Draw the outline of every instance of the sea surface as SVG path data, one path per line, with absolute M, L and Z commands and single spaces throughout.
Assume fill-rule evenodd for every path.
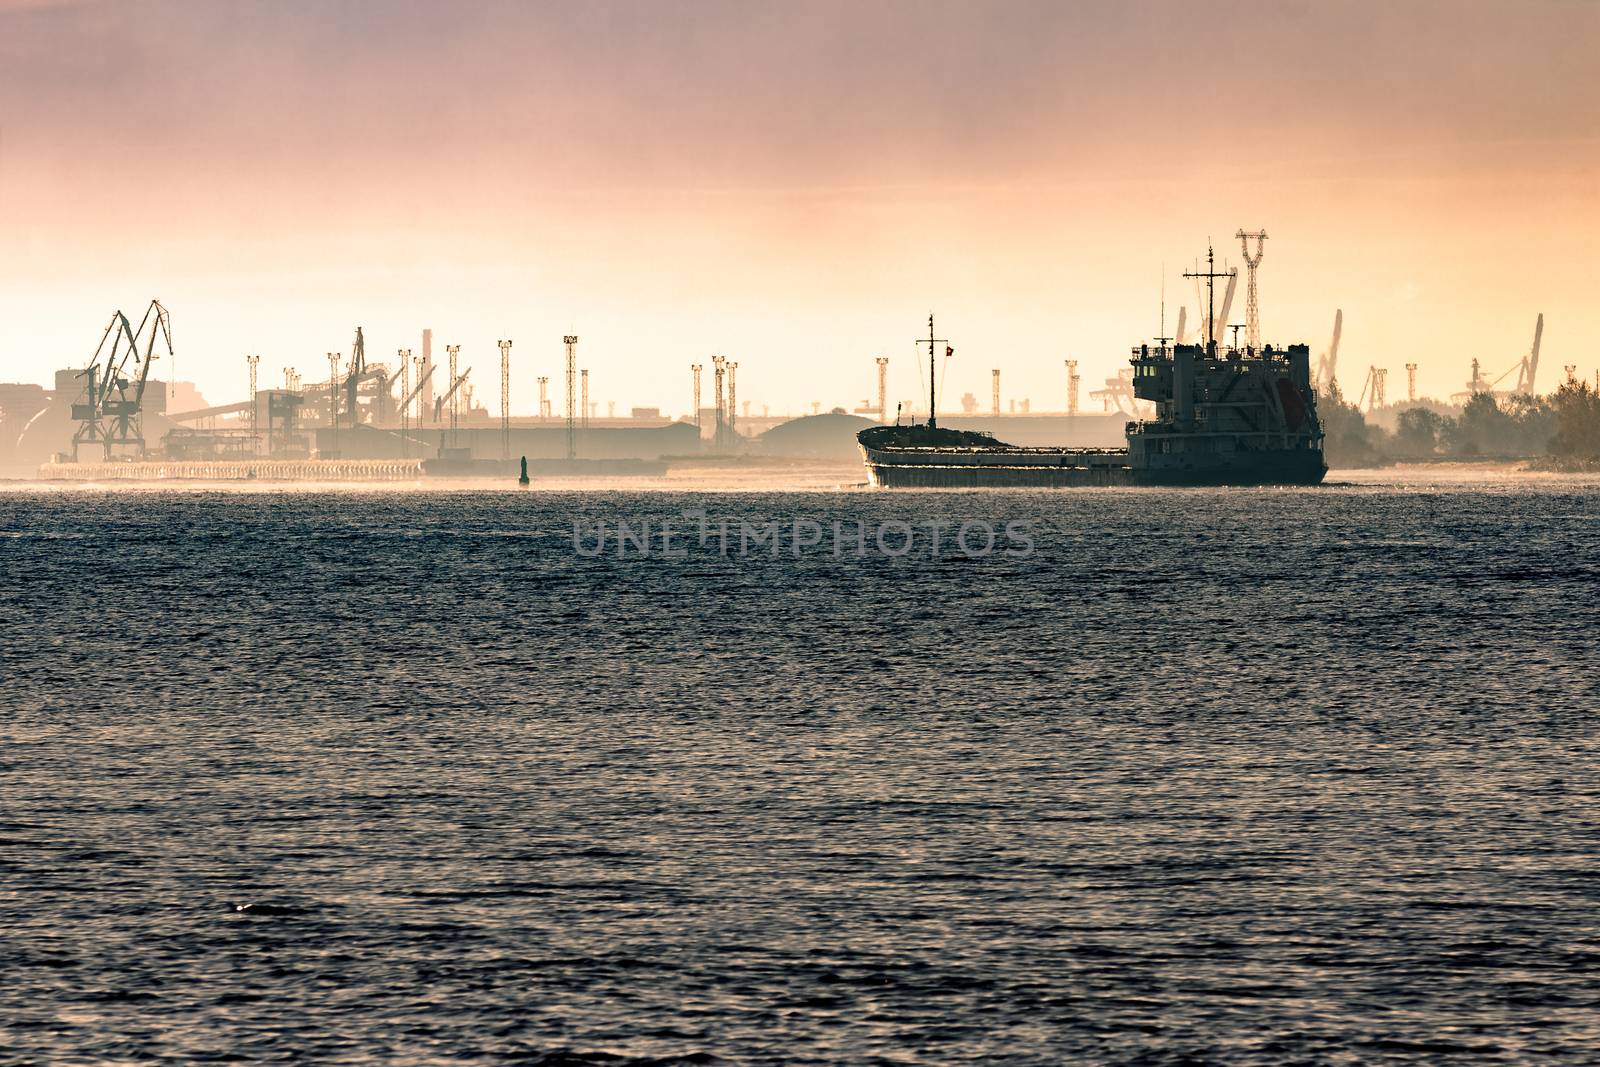
M 1569 479 L 1372 477 L 1306 490 L 992 492 L 0 491 L 0 1063 L 750 1064 L 1595 1062 L 1600 1040 L 1600 482 Z M 595 523 L 700 525 L 755 530 L 754 550 L 691 539 L 678 557 L 627 544 L 593 557 Z M 963 552 L 922 539 L 901 556 L 902 523 L 1024 524 L 1033 551 Z M 814 524 L 846 531 L 846 550 L 790 544 Z

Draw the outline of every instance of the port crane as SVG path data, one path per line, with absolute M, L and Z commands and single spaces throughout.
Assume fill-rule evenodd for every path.
M 1230 274 L 1224 297 L 1220 315 L 1212 321 L 1211 334 L 1214 340 L 1228 321 L 1234 297 L 1238 278 L 1237 271 L 1233 270 Z
M 367 421 L 381 425 L 387 422 L 393 413 L 393 397 L 391 392 L 395 378 L 386 364 L 366 361 L 363 329 L 357 326 L 348 369 L 342 383 L 342 390 L 345 394 L 345 405 L 352 427 L 363 422 L 358 401 L 364 389 L 370 397 L 373 406 L 369 409 Z
M 1543 316 L 1540 312 L 1537 317 L 1534 336 L 1529 353 L 1521 362 L 1518 383 L 1516 390 L 1518 394 L 1532 394 L 1534 390 L 1543 332 Z
M 100 445 L 104 459 L 110 460 L 117 446 L 131 447 L 139 458 L 146 452 L 142 423 L 143 399 L 158 340 L 163 343 L 168 360 L 173 358 L 169 311 L 156 300 L 152 299 L 137 330 L 121 310 L 114 312 L 88 367 L 76 377 L 85 379 L 84 392 L 72 406 L 71 417 L 80 423 L 72 439 L 73 459 L 77 461 L 81 445 Z M 130 359 L 138 372 L 129 367 Z
M 472 369 L 470 365 L 456 377 L 443 395 L 435 399 L 435 421 L 439 421 L 444 407 L 449 404 L 452 398 L 465 382 Z M 432 368 L 430 367 L 427 374 L 431 376 Z
M 415 386 L 402 400 L 400 404 L 400 411 L 406 411 L 411 403 L 423 390 L 430 381 L 435 368 L 430 364 L 419 371 L 419 377 Z
M 1386 386 L 1387 368 L 1371 366 L 1354 406 L 1359 410 L 1365 401 L 1367 413 L 1386 406 Z
M 359 424 L 357 401 L 359 384 L 366 370 L 363 329 L 357 326 L 348 367 L 348 373 L 344 383 L 347 396 L 346 408 L 349 412 L 352 426 Z
M 1514 395 L 1530 395 L 1534 393 L 1543 333 L 1543 316 L 1541 312 L 1537 317 L 1533 339 L 1530 349 L 1518 362 L 1493 379 L 1486 379 L 1481 372 L 1480 361 L 1473 360 L 1471 380 L 1467 384 L 1467 391 L 1453 395 L 1452 400 L 1462 402 L 1479 393 L 1487 393 L 1499 397 Z M 1495 388 L 1514 373 L 1518 374 L 1515 387 L 1508 391 Z
M 1336 366 L 1342 330 L 1342 309 L 1336 309 L 1332 337 L 1329 347 L 1320 357 L 1314 378 L 1316 388 L 1319 393 L 1327 393 L 1337 389 Z
M 1130 418 L 1137 419 L 1147 418 L 1151 404 L 1139 400 L 1135 395 L 1133 369 L 1130 367 L 1119 370 L 1116 376 L 1105 379 L 1105 387 L 1089 393 L 1090 398 L 1101 401 L 1105 412 L 1109 414 L 1114 408 Z

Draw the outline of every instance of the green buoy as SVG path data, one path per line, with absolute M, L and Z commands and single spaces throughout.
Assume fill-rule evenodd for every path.
M 525 488 L 529 486 L 530 482 L 526 457 L 524 455 L 521 459 L 521 467 L 518 482 L 519 486 Z

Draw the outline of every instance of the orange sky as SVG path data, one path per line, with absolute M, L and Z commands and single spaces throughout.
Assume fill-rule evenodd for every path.
M 85 362 L 112 307 L 134 311 L 155 295 L 172 308 L 180 376 L 217 401 L 243 394 L 245 352 L 260 352 L 265 383 L 291 363 L 312 379 L 362 324 L 374 358 L 417 343 L 424 325 L 489 372 L 502 336 L 515 339 L 515 409 L 532 410 L 536 374 L 558 375 L 561 333 L 577 332 L 594 399 L 686 409 L 689 365 L 720 352 L 740 362 L 740 396 L 777 411 L 858 403 L 873 391 L 873 356 L 891 356 L 892 401 L 919 390 L 909 345 L 931 309 L 956 347 L 945 394 L 988 396 L 990 367 L 1003 368 L 1004 396 L 1059 410 L 1067 356 L 1093 386 L 1156 329 L 1163 263 L 1171 315 L 1194 290 L 1177 277 L 1212 237 L 1235 264 L 1239 226 L 1270 231 L 1260 284 L 1266 337 L 1324 347 L 1335 307 L 1346 310 L 1341 379 L 1357 387 L 1367 364 L 1391 367 L 1390 396 L 1414 360 L 1426 394 L 1458 390 L 1475 355 L 1497 374 L 1527 349 L 1536 312 L 1548 319 L 1540 379 L 1553 386 L 1566 362 L 1595 373 L 1600 283 L 1600 5 L 1581 0 L 1309 3 L 505 3 L 0 0 L 0 380 L 48 381 L 53 368 Z

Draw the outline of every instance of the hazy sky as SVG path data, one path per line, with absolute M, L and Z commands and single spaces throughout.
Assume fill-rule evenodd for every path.
M 515 408 L 532 410 L 536 374 L 559 375 L 560 335 L 576 331 L 595 399 L 687 409 L 689 364 L 721 352 L 740 362 L 740 396 L 775 409 L 857 404 L 874 391 L 874 355 L 891 356 L 892 402 L 919 389 L 909 347 L 931 309 L 956 348 L 945 393 L 988 396 L 990 367 L 1002 367 L 1005 395 L 1060 410 L 1068 356 L 1092 386 L 1124 361 L 1127 346 L 1156 334 L 1163 265 L 1170 313 L 1195 291 L 1178 277 L 1211 237 L 1236 265 L 1240 226 L 1270 232 L 1260 283 L 1266 337 L 1325 347 L 1335 307 L 1346 310 L 1341 379 L 1354 391 L 1370 363 L 1391 367 L 1390 396 L 1403 395 L 1403 363 L 1420 362 L 1425 393 L 1458 390 L 1475 354 L 1496 374 L 1525 352 L 1536 312 L 1548 317 L 1541 379 L 1553 386 L 1566 362 L 1594 373 L 1600 312 L 1600 3 L 1581 0 L 1294 3 L 809 3 L 403 2 L 399 0 L 0 0 L 0 380 L 47 381 L 53 368 L 85 362 L 110 311 L 160 297 L 172 310 L 179 370 L 216 402 L 243 396 L 246 352 L 260 352 L 264 383 L 292 364 L 313 379 L 362 324 L 372 359 L 418 344 L 422 326 L 455 343 L 490 393 L 499 337 L 514 338 Z

